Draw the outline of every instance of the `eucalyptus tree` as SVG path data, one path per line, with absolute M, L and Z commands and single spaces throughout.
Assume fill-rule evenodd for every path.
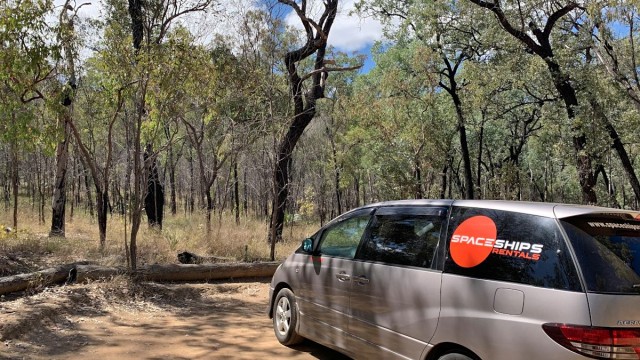
M 53 13 L 53 5 L 51 1 L 18 1 L 10 0 L 0 3 L 0 61 L 3 65 L 0 71 L 0 115 L 4 120 L 0 125 L 0 138 L 9 145 L 11 177 L 11 185 L 13 196 L 13 226 L 18 227 L 18 207 L 20 148 L 26 145 L 35 145 L 33 135 L 38 129 L 34 123 L 34 118 L 45 106 L 44 102 L 55 103 L 57 90 L 53 83 L 56 72 L 55 60 L 59 58 L 57 43 L 49 41 L 56 31 L 46 22 L 47 17 Z M 49 86 L 50 92 L 44 89 Z
M 353 84 L 358 74 L 354 72 L 339 72 L 327 78 L 327 85 L 328 93 L 326 97 L 327 101 L 320 105 L 320 113 L 324 115 L 323 120 L 324 135 L 329 142 L 331 170 L 333 177 L 332 181 L 334 186 L 335 203 L 337 208 L 337 214 L 343 213 L 343 204 L 348 208 L 347 202 L 343 195 L 343 190 L 349 182 L 353 181 L 359 175 L 355 174 L 346 178 L 343 175 L 351 150 L 355 146 L 345 136 L 351 119 L 347 109 L 349 97 L 353 95 Z M 331 60 L 351 66 L 356 66 L 363 61 L 357 58 L 350 58 L 344 53 L 334 53 L 329 49 Z
M 132 131 L 133 161 L 132 172 L 133 170 L 132 219 L 129 250 L 130 267 L 135 270 L 137 266 L 137 236 L 141 221 L 144 199 L 147 194 L 149 176 L 152 162 L 157 158 L 158 152 L 150 153 L 143 162 L 142 155 L 143 140 L 150 144 L 161 132 L 162 127 L 153 126 L 147 131 L 144 126 L 147 120 L 147 94 L 152 81 L 151 75 L 157 65 L 158 54 L 162 52 L 163 43 L 170 29 L 177 19 L 187 14 L 205 11 L 213 6 L 214 0 L 153 0 L 149 1 L 129 0 L 128 5 L 132 44 L 134 51 L 133 64 L 134 72 L 131 81 L 136 83 L 136 90 L 134 98 L 134 115 L 129 119 L 128 124 Z
M 524 171 L 522 162 L 530 139 L 549 122 L 555 121 L 546 109 L 556 109 L 559 100 L 553 87 L 546 79 L 544 72 L 537 67 L 535 58 L 526 57 L 524 51 L 518 48 L 507 51 L 501 49 L 492 56 L 467 63 L 464 73 L 471 83 L 468 89 L 473 118 L 474 142 L 477 146 L 476 178 L 483 198 L 499 198 L 521 200 L 529 198 L 522 190 L 527 187 L 522 183 L 527 179 L 521 177 Z
M 279 2 L 292 8 L 304 28 L 304 40 L 300 46 L 287 52 L 284 58 L 286 69 L 289 79 L 291 95 L 294 107 L 294 115 L 285 134 L 281 139 L 277 148 L 274 172 L 274 185 L 272 213 L 270 228 L 271 250 L 271 259 L 275 258 L 275 244 L 281 237 L 289 188 L 291 161 L 294 149 L 304 131 L 315 115 L 317 101 L 325 96 L 325 84 L 326 78 L 330 72 L 348 70 L 354 68 L 340 68 L 329 66 L 325 61 L 327 41 L 338 10 L 338 0 L 327 0 L 323 2 L 316 21 L 314 20 L 312 10 L 313 6 L 306 0 L 302 0 L 300 4 L 291 0 L 279 0 Z M 312 70 L 306 74 L 300 75 L 301 66 L 305 60 L 315 54 L 315 59 Z M 304 82 L 310 78 L 312 82 L 310 88 L 305 91 Z
M 425 57 L 433 56 L 438 59 L 431 48 L 418 41 L 382 46 L 383 50 L 376 51 L 374 58 L 377 66 L 367 74 L 359 77 L 355 82 L 354 95 L 349 100 L 345 116 L 352 119 L 355 124 L 350 126 L 345 137 L 358 144 L 354 157 L 360 160 L 359 168 L 370 174 L 364 177 L 371 187 L 371 180 L 378 179 L 373 187 L 378 191 L 368 193 L 370 200 L 403 197 L 443 197 L 441 185 L 448 172 L 457 128 L 456 114 L 452 110 L 447 113 L 446 108 L 451 109 L 449 95 L 439 89 L 440 76 L 424 63 Z M 464 191 L 460 185 L 460 194 L 464 197 Z
M 636 113 L 640 113 L 640 71 L 638 67 L 636 44 L 638 40 L 638 34 L 637 23 L 640 19 L 639 9 L 636 3 L 632 1 L 620 2 L 597 2 L 590 5 L 587 19 L 574 18 L 574 26 L 579 29 L 582 34 L 586 34 L 592 41 L 582 39 L 586 45 L 585 57 L 587 61 L 597 61 L 610 81 L 612 80 L 618 90 L 633 106 Z M 640 203 L 640 182 L 634 169 L 632 161 L 620 134 L 600 100 L 604 98 L 601 94 L 605 94 L 608 86 L 602 87 L 597 82 L 591 82 L 587 90 L 588 101 L 595 116 L 599 119 L 610 139 L 611 145 L 615 150 L 619 158 L 625 174 L 634 193 L 636 203 Z M 599 73 L 595 68 L 586 73 L 593 79 Z
M 178 118 L 186 130 L 187 137 L 196 154 L 198 164 L 201 199 L 200 203 L 206 212 L 207 235 L 211 233 L 211 216 L 214 206 L 212 188 L 219 176 L 219 172 L 229 159 L 237 155 L 240 148 L 251 141 L 245 137 L 253 135 L 246 127 L 252 120 L 247 118 L 243 87 L 251 84 L 244 76 L 242 66 L 226 45 L 222 43 L 209 50 L 201 47 L 191 49 L 189 56 L 193 62 L 189 66 L 193 69 L 187 78 L 184 88 L 189 95 L 189 107 L 186 113 Z M 202 78 L 207 78 L 207 86 L 202 86 Z
M 255 212 L 266 219 L 269 215 L 269 203 L 272 199 L 273 182 L 272 177 L 274 165 L 273 153 L 277 135 L 289 120 L 291 114 L 287 72 L 283 59 L 288 49 L 297 40 L 294 31 L 286 28 L 280 12 L 282 8 L 274 7 L 264 9 L 247 11 L 240 16 L 241 20 L 229 40 L 239 48 L 236 52 L 239 63 L 244 67 L 243 74 L 248 81 L 242 88 L 245 93 L 245 109 L 249 111 L 246 115 L 253 118 L 256 123 L 251 130 L 258 136 L 251 145 L 245 148 L 236 163 L 243 165 L 244 173 L 245 200 L 253 193 L 254 202 L 260 203 L 261 211 Z
M 60 73 L 64 76 L 65 82 L 62 93 L 60 117 L 61 139 L 57 145 L 56 154 L 56 171 L 54 183 L 54 190 L 52 204 L 52 218 L 49 236 L 65 237 L 65 226 L 66 190 L 69 142 L 71 138 L 70 122 L 73 116 L 74 99 L 78 81 L 76 73 L 77 44 L 75 24 L 79 19 L 77 15 L 78 11 L 84 4 L 73 7 L 70 0 L 66 0 L 60 9 L 58 28 L 58 38 L 64 61 L 63 69 Z
M 464 197 L 470 199 L 475 198 L 475 187 L 480 185 L 474 184 L 472 165 L 468 136 L 468 115 L 464 100 L 464 88 L 469 84 L 461 76 L 466 61 L 483 57 L 489 50 L 480 37 L 480 30 L 485 27 L 484 20 L 463 4 L 456 2 L 431 2 L 427 1 L 401 2 L 382 0 L 367 1 L 363 0 L 357 4 L 360 11 L 371 13 L 386 22 L 390 37 L 399 43 L 420 42 L 428 51 L 423 52 L 424 66 L 439 77 L 437 85 L 449 95 L 455 111 L 464 176 Z
M 100 249 L 105 247 L 107 236 L 107 218 L 109 207 L 109 196 L 112 179 L 117 170 L 118 159 L 127 157 L 122 155 L 125 151 L 126 144 L 117 145 L 117 139 L 124 136 L 124 126 L 120 126 L 123 121 L 127 98 L 133 92 L 132 71 L 127 60 L 132 58 L 134 52 L 121 40 L 127 36 L 127 30 L 122 22 L 117 20 L 123 17 L 126 10 L 117 1 L 107 5 L 107 17 L 105 22 L 99 25 L 103 35 L 101 40 L 97 42 L 95 52 L 86 62 L 86 69 L 76 96 L 77 107 L 76 116 L 68 121 L 73 137 L 78 146 L 81 158 L 91 177 L 96 191 L 96 207 Z
M 588 142 L 583 120 L 576 112 L 579 104 L 575 86 L 566 68 L 556 55 L 557 49 L 563 43 L 562 36 L 571 36 L 570 31 L 562 30 L 566 28 L 571 29 L 570 27 L 558 26 L 569 21 L 567 15 L 578 12 L 583 11 L 579 3 L 571 0 L 565 1 L 526 2 L 518 0 L 505 2 L 478 0 L 466 0 L 475 5 L 492 13 L 502 29 L 530 52 L 542 60 L 556 89 L 559 96 L 564 102 L 567 117 L 571 123 L 572 138 L 579 182 L 583 196 L 583 202 L 593 204 L 597 203 L 597 196 L 594 189 L 596 180 L 594 169 L 587 145 Z

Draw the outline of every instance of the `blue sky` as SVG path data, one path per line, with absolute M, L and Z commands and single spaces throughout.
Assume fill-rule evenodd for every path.
M 340 0 L 338 14 L 331 30 L 328 43 L 338 50 L 350 54 L 366 54 L 367 58 L 361 72 L 368 72 L 374 65 L 371 54 L 371 48 L 374 42 L 383 39 L 383 25 L 378 21 L 371 18 L 363 18 L 351 13 L 354 9 L 355 0 Z M 302 29 L 300 22 L 296 14 L 289 10 L 284 20 L 291 26 Z M 315 2 L 309 1 L 310 5 Z M 316 0 L 315 3 L 320 3 Z

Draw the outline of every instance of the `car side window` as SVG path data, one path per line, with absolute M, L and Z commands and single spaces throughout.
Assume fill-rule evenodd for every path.
M 390 214 L 388 215 L 376 215 L 372 223 L 367 240 L 364 242 L 357 259 L 380 262 L 392 265 L 414 266 L 427 268 L 431 266 L 439 239 L 443 220 L 439 216 L 408 214 Z
M 340 222 L 329 228 L 323 231 L 319 249 L 320 254 L 324 255 L 348 258 L 354 258 L 357 249 L 363 234 L 370 220 L 370 215 L 366 214 L 353 217 Z
M 576 291 L 580 291 L 581 287 L 576 268 L 568 251 L 567 245 L 555 219 L 527 214 L 504 211 L 461 207 L 454 208 L 447 236 L 448 244 L 448 251 L 445 263 L 445 272 L 478 278 L 519 283 L 548 288 Z

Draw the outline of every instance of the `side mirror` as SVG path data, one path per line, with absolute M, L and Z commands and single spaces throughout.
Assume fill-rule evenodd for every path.
M 302 241 L 302 250 L 307 253 L 311 253 L 313 250 L 313 241 L 311 238 L 307 238 Z

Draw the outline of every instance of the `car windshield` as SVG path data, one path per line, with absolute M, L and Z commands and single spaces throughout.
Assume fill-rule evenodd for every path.
M 640 217 L 627 213 L 614 213 L 571 217 L 560 220 L 574 249 L 589 292 L 624 294 L 640 294 Z

